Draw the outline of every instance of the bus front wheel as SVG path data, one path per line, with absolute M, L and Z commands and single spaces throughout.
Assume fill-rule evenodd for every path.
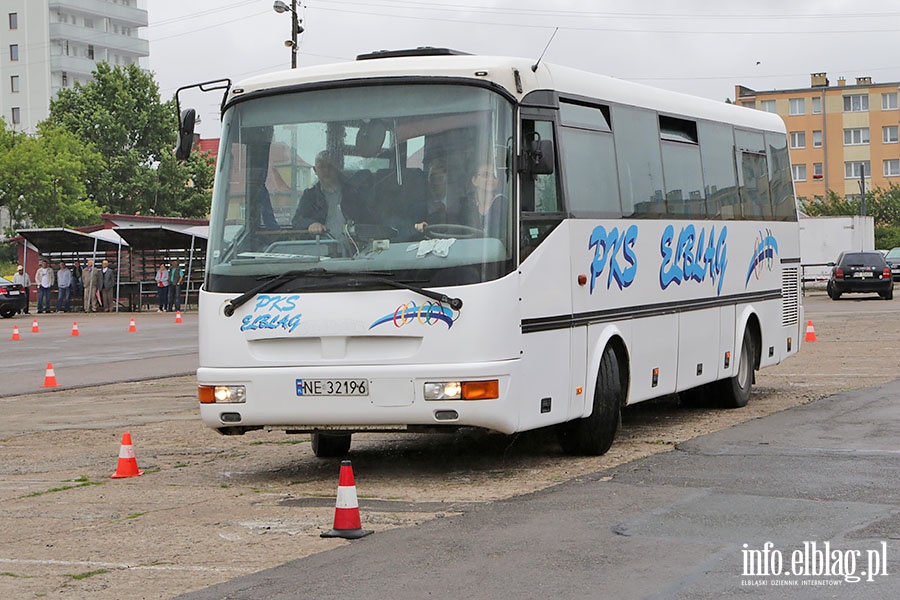
M 601 359 L 593 401 L 593 410 L 590 416 L 559 425 L 557 430 L 559 441 L 564 452 L 571 455 L 601 455 L 606 453 L 612 444 L 620 422 L 623 391 L 621 383 L 618 359 L 614 350 L 607 345 Z
M 730 378 L 719 381 L 718 397 L 720 405 L 725 408 L 740 408 L 746 406 L 749 400 L 752 385 L 755 360 L 755 346 L 754 337 L 747 328 L 744 332 L 738 367 L 736 375 Z
M 315 456 L 321 458 L 333 458 L 346 456 L 349 451 L 351 444 L 351 434 L 333 434 L 314 432 L 311 435 L 311 444 L 312 450 Z

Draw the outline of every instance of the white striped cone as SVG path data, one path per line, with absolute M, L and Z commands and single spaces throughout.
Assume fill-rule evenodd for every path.
M 122 437 L 117 468 L 116 472 L 110 477 L 115 478 L 124 478 L 143 475 L 143 471 L 139 470 L 134 451 L 130 434 L 131 433 L 125 432 Z
M 333 529 L 320 535 L 325 538 L 334 537 L 339 537 L 347 539 L 357 539 L 373 533 L 370 531 L 361 529 L 361 523 L 356 490 L 351 463 L 349 460 L 344 460 L 341 465 Z

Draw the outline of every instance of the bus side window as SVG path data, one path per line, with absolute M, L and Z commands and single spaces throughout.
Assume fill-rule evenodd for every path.
M 742 214 L 739 200 L 735 167 L 734 138 L 733 128 L 729 125 L 700 121 L 698 127 L 701 156 L 707 203 L 707 212 L 711 219 L 740 219 Z
M 765 148 L 764 137 L 762 133 L 735 129 L 735 137 L 738 153 L 740 199 L 744 220 L 763 220 L 772 218 L 772 212 L 769 189 L 769 178 Z
M 769 160 L 769 174 L 771 179 L 770 190 L 771 188 L 774 219 L 782 221 L 797 221 L 796 205 L 791 174 L 791 167 L 785 134 L 767 132 L 765 136 Z
M 645 109 L 613 105 L 612 110 L 622 207 L 624 216 L 636 218 L 664 218 L 666 214 L 666 201 L 663 189 L 663 175 L 660 145 L 660 135 L 656 114 Z
M 562 220 L 562 203 L 560 198 L 557 166 L 552 174 L 522 175 L 520 189 L 521 210 L 520 239 L 522 260 L 531 253 Z M 553 122 L 545 120 L 523 120 L 522 125 L 523 142 L 537 139 L 553 141 L 554 148 L 558 148 Z M 559 151 L 555 153 L 559 158 Z

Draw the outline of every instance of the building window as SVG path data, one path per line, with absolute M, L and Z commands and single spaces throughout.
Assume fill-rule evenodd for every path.
M 762 100 L 760 102 L 759 109 L 765 112 L 776 113 L 776 100 Z
M 812 132 L 813 142 L 813 148 L 819 148 L 823 146 L 823 138 L 821 130 L 815 130 Z
M 12 107 L 11 112 L 12 124 L 15 125 L 20 124 L 21 120 L 20 113 L 20 107 Z
M 89 18 L 84 18 L 84 27 L 87 28 L 93 29 L 94 27 L 94 23 L 93 19 Z
M 852 128 L 848 129 L 844 129 L 844 145 L 864 145 L 869 144 L 869 128 Z
M 887 126 L 883 127 L 883 143 L 887 144 L 898 143 L 898 126 L 894 125 L 895 126 Z
M 850 161 L 844 163 L 845 167 L 845 178 L 851 179 L 860 177 L 861 169 L 863 169 L 866 176 L 871 176 L 870 161 Z
M 823 178 L 823 163 L 813 163 L 813 179 L 818 180 Z
M 843 96 L 843 107 L 844 112 L 865 112 L 869 110 L 869 98 L 867 94 L 858 94 L 854 95 Z
M 805 115 L 805 98 L 793 98 L 789 100 L 789 115 Z
M 811 99 L 812 104 L 811 109 L 812 114 L 822 114 L 822 97 L 816 96 Z
M 17 13 L 9 13 L 9 28 L 10 30 L 14 30 L 18 29 L 18 20 Z
M 898 93 L 894 92 L 895 93 L 886 93 L 882 94 L 882 110 L 894 110 L 898 109 Z
M 62 73 L 61 71 L 61 86 L 64 87 L 68 87 L 68 76 L 67 72 L 63 71 Z
M 18 93 L 20 90 L 19 77 L 18 75 L 14 75 L 10 77 L 11 91 L 13 93 Z
M 9 48 L 10 56 L 10 61 L 19 61 L 19 49 L 18 44 L 11 44 Z
M 900 159 L 891 159 L 883 161 L 883 172 L 885 177 L 891 177 L 900 176 Z
M 798 182 L 806 181 L 806 164 L 801 164 L 799 165 L 792 165 L 792 171 L 793 181 Z
M 806 146 L 805 132 L 801 131 L 797 132 L 791 132 L 790 135 L 791 148 L 796 149 L 805 148 Z

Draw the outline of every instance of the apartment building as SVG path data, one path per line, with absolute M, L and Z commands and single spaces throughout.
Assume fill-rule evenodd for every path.
M 60 89 L 72 87 L 77 82 L 88 82 L 97 62 L 105 61 L 113 65 L 140 64 L 140 59 L 149 56 L 149 41 L 139 36 L 148 23 L 146 0 L 0 0 L 0 114 L 8 125 L 18 131 L 34 134 L 37 124 L 48 116 L 50 101 Z
M 888 187 L 891 183 L 900 184 L 900 155 L 898 94 L 900 83 L 874 83 L 871 77 L 857 77 L 854 84 L 850 84 L 842 77 L 832 86 L 826 73 L 812 73 L 810 87 L 785 90 L 757 91 L 739 85 L 735 86 L 735 104 L 775 113 L 783 118 L 787 127 L 796 194 L 804 198 L 824 197 L 829 189 L 842 196 L 860 195 L 860 173 L 865 175 L 866 191 L 875 187 Z

